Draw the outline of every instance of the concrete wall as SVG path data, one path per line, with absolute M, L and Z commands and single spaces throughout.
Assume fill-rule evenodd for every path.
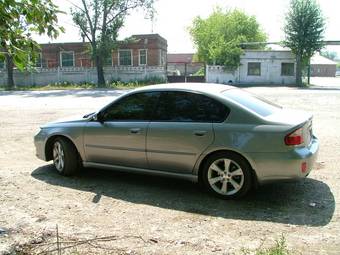
M 73 67 L 69 68 L 60 68 L 41 69 L 37 69 L 36 72 L 20 72 L 15 69 L 14 79 L 16 86 L 44 85 L 64 82 L 75 83 L 82 83 L 86 82 L 93 83 L 97 83 L 97 75 L 96 68 Z M 144 67 L 132 67 L 119 66 L 115 67 L 105 67 L 104 69 L 106 82 L 109 82 L 119 80 L 125 82 L 143 80 L 150 78 L 166 79 L 166 72 L 164 67 L 157 67 L 159 66 L 152 67 L 148 66 Z M 0 84 L 5 85 L 7 81 L 7 75 L 6 70 L 0 70 Z
M 245 51 L 245 54 L 241 56 L 241 66 L 234 71 L 229 71 L 225 70 L 223 66 L 207 66 L 206 74 L 207 76 L 206 78 L 207 82 L 220 83 L 230 83 L 230 81 L 235 84 L 295 84 L 295 69 L 293 76 L 285 76 L 281 75 L 281 63 L 294 63 L 294 70 L 295 68 L 295 59 L 290 51 Z M 257 76 L 249 75 L 248 72 L 248 62 L 257 62 L 261 63 L 261 75 Z

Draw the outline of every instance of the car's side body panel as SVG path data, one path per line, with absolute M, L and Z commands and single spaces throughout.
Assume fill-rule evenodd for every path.
M 213 143 L 214 139 L 214 135 L 212 123 L 191 123 L 169 122 L 150 122 L 147 134 L 147 140 L 146 147 L 148 164 L 150 169 L 165 171 L 187 173 L 192 173 L 195 163 L 200 155 L 207 147 Z
M 84 131 L 84 148 L 86 157 L 86 161 L 106 164 L 110 164 L 135 167 L 136 166 L 143 168 L 148 168 L 147 164 L 145 148 L 146 137 L 148 122 L 106 122 L 102 123 L 97 121 L 89 121 L 86 125 Z

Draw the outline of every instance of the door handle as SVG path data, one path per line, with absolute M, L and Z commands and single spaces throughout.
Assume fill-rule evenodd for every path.
M 200 137 L 205 135 L 207 132 L 208 131 L 202 130 L 198 130 L 194 131 L 194 133 L 195 136 L 200 136 Z
M 139 134 L 141 130 L 140 128 L 132 128 L 129 130 L 130 134 Z

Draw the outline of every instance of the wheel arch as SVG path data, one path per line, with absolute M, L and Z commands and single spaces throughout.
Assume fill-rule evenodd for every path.
M 195 173 L 198 177 L 198 181 L 200 182 L 202 177 L 201 176 L 202 171 L 205 163 L 208 159 L 210 157 L 215 154 L 220 153 L 226 153 L 233 154 L 239 156 L 244 159 L 247 164 L 249 164 L 251 170 L 252 178 L 252 183 L 254 187 L 257 187 L 258 185 L 258 180 L 255 168 L 255 163 L 250 159 L 239 152 L 238 152 L 234 150 L 226 149 L 221 149 L 223 148 L 211 151 L 204 155 L 203 156 L 196 165 L 194 174 Z
M 67 140 L 74 146 L 77 151 L 80 158 L 81 158 L 81 154 L 80 154 L 78 149 L 77 147 L 71 138 L 65 135 L 59 134 L 55 134 L 51 136 L 46 140 L 45 147 L 45 155 L 46 161 L 49 161 L 53 159 L 52 148 L 53 147 L 53 143 L 57 138 L 61 138 Z

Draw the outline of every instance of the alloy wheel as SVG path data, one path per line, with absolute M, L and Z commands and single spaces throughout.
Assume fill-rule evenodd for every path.
M 64 158 L 64 151 L 60 142 L 58 141 L 57 140 L 54 144 L 53 149 L 53 160 L 55 168 L 60 172 L 62 172 L 64 168 L 65 163 Z
M 209 184 L 214 191 L 222 195 L 227 196 L 235 194 L 240 191 L 244 183 L 244 173 L 241 167 L 234 161 L 230 159 L 226 158 L 222 158 L 215 161 L 209 166 L 208 171 L 208 180 Z

